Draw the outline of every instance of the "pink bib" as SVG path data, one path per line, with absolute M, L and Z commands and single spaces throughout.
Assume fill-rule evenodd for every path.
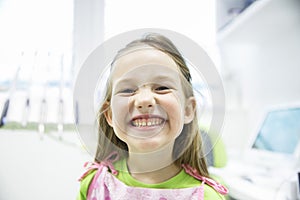
M 89 187 L 87 196 L 87 200 L 136 200 L 134 199 L 143 200 L 204 200 L 204 183 L 208 184 L 221 194 L 227 194 L 228 190 L 223 186 L 211 179 L 198 175 L 197 171 L 187 165 L 182 165 L 185 171 L 189 174 L 197 179 L 202 181 L 202 184 L 200 186 L 189 188 L 169 189 L 146 188 L 127 186 L 114 176 L 119 173 L 114 168 L 111 161 L 106 161 L 99 163 L 86 163 L 86 165 L 89 164 L 87 171 L 81 178 L 81 181 L 91 170 L 98 169 Z M 109 171 L 110 168 L 111 174 Z

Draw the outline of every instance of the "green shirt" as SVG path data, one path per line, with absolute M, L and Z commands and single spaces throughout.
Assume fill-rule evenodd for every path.
M 116 176 L 118 179 L 124 183 L 129 186 L 136 187 L 153 188 L 168 189 L 173 188 L 171 189 L 185 188 L 196 187 L 201 185 L 201 181 L 191 176 L 184 171 L 186 170 L 181 170 L 177 175 L 166 181 L 161 183 L 153 184 L 149 184 L 143 183 L 133 178 L 127 171 L 128 170 L 119 170 L 117 175 Z M 83 179 L 81 183 L 80 191 L 77 197 L 77 200 L 86 200 L 87 196 L 88 188 L 93 178 L 96 173 L 96 170 L 94 170 Z M 211 187 L 205 183 L 204 188 L 204 199 L 207 200 L 224 200 L 224 196 L 223 196 L 216 191 Z M 120 161 L 115 164 L 116 169 L 127 169 L 125 160 L 121 161 Z

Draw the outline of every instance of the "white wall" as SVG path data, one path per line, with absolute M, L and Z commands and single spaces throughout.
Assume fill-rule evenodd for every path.
M 229 110 L 227 120 L 225 125 L 224 138 L 229 147 L 242 148 L 245 146 L 251 134 L 255 129 L 262 113 L 266 107 L 282 104 L 288 104 L 296 102 L 300 103 L 300 58 L 299 54 L 300 50 L 300 2 L 296 0 L 274 0 L 272 1 L 262 1 L 247 12 L 235 21 L 232 26 L 227 27 L 228 29 L 220 34 L 219 43 L 223 67 L 223 74 Z

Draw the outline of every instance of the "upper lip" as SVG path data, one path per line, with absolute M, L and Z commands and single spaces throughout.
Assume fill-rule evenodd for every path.
M 138 115 L 134 117 L 133 117 L 131 121 L 133 121 L 139 119 L 146 119 L 155 118 L 159 118 L 165 120 L 164 118 L 158 115 L 145 114 L 143 115 Z

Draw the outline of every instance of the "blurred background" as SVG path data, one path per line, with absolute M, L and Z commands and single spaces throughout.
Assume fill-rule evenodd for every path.
M 255 171 L 257 162 L 245 163 L 245 153 L 252 149 L 251 143 L 258 133 L 257 129 L 263 120 L 268 108 L 276 109 L 290 107 L 297 110 L 294 118 L 295 124 L 300 124 L 299 112 L 300 98 L 300 0 L 213 0 L 209 1 L 199 0 L 178 1 L 110 0 L 60 0 L 30 0 L 26 1 L 14 0 L 0 0 L 0 161 L 0 200 L 39 199 L 75 199 L 79 188 L 78 178 L 83 171 L 84 162 L 92 159 L 85 149 L 77 135 L 74 123 L 72 92 L 78 71 L 90 53 L 105 40 L 123 32 L 139 28 L 160 28 L 169 29 L 185 35 L 202 46 L 213 60 L 223 80 L 226 98 L 226 116 L 221 134 L 217 142 L 222 141 L 222 148 L 215 151 L 215 161 L 210 168 L 211 172 L 216 174 L 231 191 L 227 198 L 236 199 L 296 199 L 296 172 L 299 166 L 298 158 L 300 134 L 299 126 L 293 125 L 285 121 L 284 126 L 295 127 L 289 136 L 289 131 L 284 132 L 289 139 L 295 141 L 295 147 L 287 156 L 284 152 L 283 158 L 297 164 L 288 167 L 284 176 L 275 186 L 262 193 L 260 185 L 268 185 L 273 180 L 268 176 L 262 175 L 257 183 L 254 178 L 234 173 L 237 168 Z M 218 155 L 223 155 L 221 165 L 217 163 Z M 284 146 L 290 146 L 290 141 L 279 143 Z M 278 154 L 274 151 L 268 159 L 274 160 L 273 154 Z M 275 131 L 271 138 L 276 136 Z M 287 196 L 279 196 L 283 193 Z

